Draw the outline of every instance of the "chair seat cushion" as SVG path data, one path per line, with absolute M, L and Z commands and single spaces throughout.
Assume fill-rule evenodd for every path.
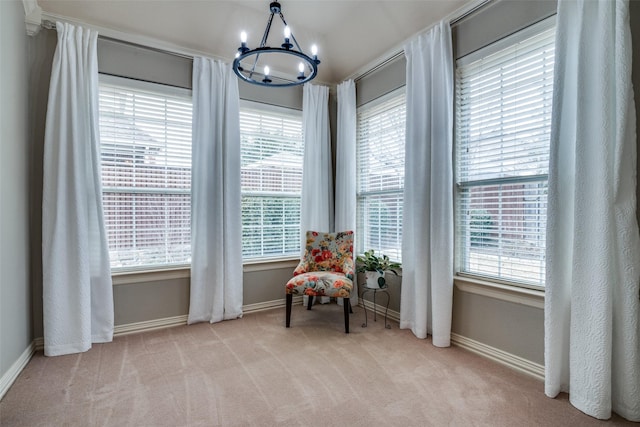
M 304 273 L 295 276 L 286 283 L 286 294 L 319 296 L 338 297 L 349 298 L 353 287 L 353 282 L 342 273 L 327 271 L 312 272 Z

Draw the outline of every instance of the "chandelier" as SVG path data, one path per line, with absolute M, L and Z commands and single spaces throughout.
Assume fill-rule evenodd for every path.
M 303 84 L 315 78 L 317 74 L 317 67 L 320 62 L 317 57 L 317 48 L 314 44 L 311 48 L 312 57 L 303 52 L 285 20 L 279 2 L 270 2 L 270 13 L 265 31 L 259 46 L 251 50 L 247 45 L 247 32 L 241 31 L 241 43 L 233 63 L 233 69 L 237 76 L 247 82 L 258 85 L 273 87 L 285 87 Z M 283 42 L 280 47 L 269 47 L 267 42 L 273 19 L 275 14 L 279 15 L 284 26 Z M 272 75 L 269 65 L 278 64 L 279 72 L 288 69 L 293 70 L 290 78 Z

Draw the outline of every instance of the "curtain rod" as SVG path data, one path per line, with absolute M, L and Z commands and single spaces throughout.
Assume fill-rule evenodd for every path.
M 449 25 L 453 26 L 485 6 L 495 0 L 479 0 L 476 4 L 472 5 L 469 9 L 455 12 L 449 15 Z M 372 67 L 352 79 L 357 82 L 380 69 L 404 55 L 404 50 L 400 48 L 400 49 L 392 53 L 387 57 Z M 421 34 L 434 26 L 431 26 L 423 30 L 415 34 Z M 444 20 L 447 20 L 445 16 Z
M 126 40 L 119 38 L 107 36 L 102 34 L 98 30 L 98 38 L 103 40 L 115 42 L 117 43 L 149 50 L 160 53 L 167 54 L 178 57 L 186 59 L 193 60 L 194 55 L 185 54 L 156 47 L 146 45 L 139 43 Z M 51 30 L 56 30 L 56 25 L 54 21 L 44 19 L 41 24 L 43 28 Z
M 211 55 L 211 54 L 197 52 L 193 54 L 180 52 L 173 50 L 155 46 L 141 42 L 134 41 L 126 39 L 126 35 L 121 35 L 118 33 L 112 33 L 115 35 L 106 35 L 102 33 L 108 30 L 106 30 L 99 28 L 61 18 L 60 22 L 68 22 L 74 25 L 79 25 L 94 29 L 98 32 L 98 38 L 104 40 L 135 47 L 146 50 L 170 55 L 184 59 L 193 60 L 195 56 L 201 56 L 215 59 L 226 63 L 228 59 L 223 58 Z M 50 19 L 44 18 L 41 22 L 41 26 L 46 29 L 55 30 L 56 28 L 56 23 Z M 275 71 L 271 73 L 277 78 L 288 81 L 292 81 Z M 316 84 L 327 84 L 320 81 Z M 53 16 L 54 19 L 58 17 Z

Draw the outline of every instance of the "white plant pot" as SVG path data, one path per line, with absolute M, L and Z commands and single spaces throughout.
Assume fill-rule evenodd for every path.
M 366 283 L 366 287 L 368 288 L 375 289 L 379 289 L 380 287 L 378 281 L 379 277 L 383 277 L 384 273 L 382 273 L 375 271 L 365 271 Z

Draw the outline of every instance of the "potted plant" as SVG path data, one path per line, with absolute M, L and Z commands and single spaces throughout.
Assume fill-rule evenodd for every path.
M 364 255 L 358 255 L 356 259 L 357 261 L 357 272 L 364 272 L 366 279 L 366 286 L 370 288 L 386 288 L 387 284 L 384 275 L 385 271 L 391 271 L 397 276 L 398 274 L 397 269 L 401 267 L 401 264 L 396 262 L 392 262 L 387 255 L 376 256 L 374 249 L 365 252 Z

